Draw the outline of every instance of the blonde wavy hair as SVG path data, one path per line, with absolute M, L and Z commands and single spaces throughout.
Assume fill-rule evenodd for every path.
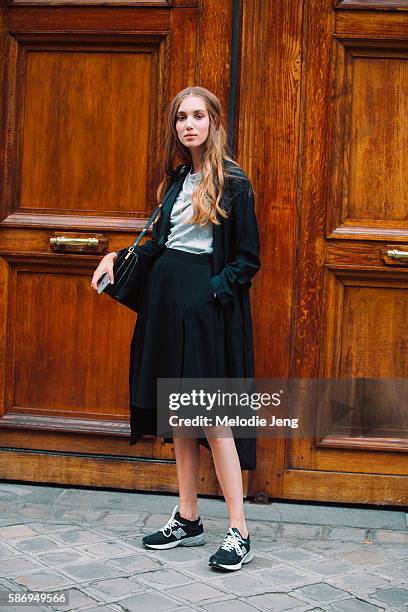
M 189 222 L 204 226 L 209 223 L 218 224 L 217 213 L 223 218 L 227 218 L 228 214 L 220 205 L 226 175 L 223 165 L 223 160 L 226 159 L 239 166 L 227 153 L 227 138 L 222 115 L 221 105 L 218 97 L 204 87 L 192 86 L 181 90 L 173 99 L 168 106 L 167 123 L 163 143 L 163 156 L 162 167 L 165 177 L 161 182 L 157 191 L 157 199 L 159 203 L 167 189 L 176 168 L 180 163 L 191 164 L 192 160 L 190 150 L 181 143 L 178 137 L 176 127 L 178 109 L 183 100 L 189 96 L 197 96 L 203 99 L 209 118 L 209 133 L 204 145 L 204 151 L 202 161 L 202 168 L 203 176 L 193 193 L 192 198 L 193 215 Z

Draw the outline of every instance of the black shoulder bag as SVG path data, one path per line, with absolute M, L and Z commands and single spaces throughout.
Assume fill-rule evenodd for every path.
M 146 279 L 151 267 L 160 251 L 154 253 L 146 254 L 142 249 L 138 249 L 137 246 L 146 233 L 150 226 L 156 218 L 164 202 L 162 202 L 153 213 L 140 234 L 131 246 L 118 252 L 118 256 L 113 265 L 114 284 L 108 283 L 102 291 L 122 304 L 135 311 L 138 312 L 143 296 Z
M 151 225 L 155 220 L 161 209 L 171 197 L 180 184 L 180 181 L 184 180 L 184 172 L 186 169 L 186 165 L 181 165 L 175 172 L 176 179 L 172 181 L 166 194 L 160 204 L 153 213 L 140 234 L 133 244 L 129 247 L 118 252 L 118 258 L 115 260 L 113 268 L 114 278 L 114 284 L 106 283 L 103 292 L 134 311 L 138 312 L 142 301 L 146 279 L 151 267 L 162 249 L 158 249 L 156 252 L 147 254 L 143 249 L 138 249 L 137 247 Z

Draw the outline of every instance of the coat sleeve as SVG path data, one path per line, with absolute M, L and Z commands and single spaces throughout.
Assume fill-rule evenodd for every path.
M 234 242 L 233 257 L 224 267 L 219 274 L 215 275 L 211 279 L 213 290 L 223 306 L 233 299 L 239 287 L 250 283 L 250 279 L 256 274 L 260 267 L 259 250 L 259 234 L 254 205 L 254 195 L 250 182 L 246 181 L 237 195 L 233 205 L 235 220 L 235 230 L 233 237 Z

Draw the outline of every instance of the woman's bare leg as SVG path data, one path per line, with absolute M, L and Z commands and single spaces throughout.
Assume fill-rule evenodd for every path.
M 227 504 L 230 517 L 230 527 L 237 527 L 244 538 L 248 537 L 248 532 L 245 519 L 243 501 L 243 489 L 241 468 L 235 442 L 232 436 L 225 437 L 212 435 L 206 435 L 210 445 L 217 477 Z
M 189 520 L 194 520 L 198 517 L 197 506 L 197 498 L 199 482 L 199 443 L 197 438 L 189 438 L 173 435 L 179 490 L 179 511 L 181 516 Z

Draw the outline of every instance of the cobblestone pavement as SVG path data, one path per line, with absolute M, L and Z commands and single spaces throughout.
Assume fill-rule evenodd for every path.
M 31 485 L 2 482 L 0 488 L 0 591 L 21 594 L 26 591 L 63 591 L 69 595 L 69 604 L 33 605 L 27 606 L 4 604 L 1 610 L 31 612 L 35 610 L 105 610 L 154 612 L 168 610 L 186 611 L 231 612 L 324 610 L 349 612 L 408 609 L 408 543 L 407 516 L 403 509 L 357 508 L 319 504 L 273 503 L 263 506 L 245 502 L 255 559 L 237 572 L 224 573 L 208 567 L 208 558 L 219 546 L 228 528 L 226 506 L 222 500 L 201 498 L 199 507 L 207 535 L 205 546 L 191 548 L 179 547 L 165 551 L 153 551 L 142 548 L 141 537 L 166 523 L 177 500 L 177 496 L 118 491 Z

